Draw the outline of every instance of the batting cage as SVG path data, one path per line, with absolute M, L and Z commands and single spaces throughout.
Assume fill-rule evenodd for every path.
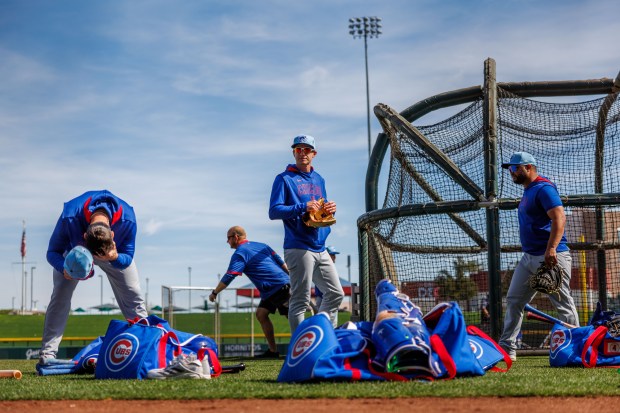
M 469 324 L 477 325 L 497 339 L 501 332 L 507 291 L 513 271 L 521 256 L 517 210 L 523 187 L 512 182 L 510 175 L 499 166 L 515 152 L 523 151 L 533 154 L 537 161 L 538 173 L 556 183 L 566 212 L 566 235 L 572 258 L 571 290 L 582 324 L 587 323 L 599 300 L 605 309 L 620 309 L 620 103 L 617 98 L 620 87 L 620 73 L 616 79 L 514 83 L 498 83 L 495 79 L 495 62 L 490 58 L 485 61 L 484 84 L 430 97 L 398 113 L 387 105 L 379 104 L 373 109 L 383 128 L 373 149 L 366 178 L 366 213 L 358 219 L 360 258 L 360 318 L 372 321 L 377 310 L 373 290 L 379 280 L 389 278 L 425 312 L 441 301 L 458 301 Z M 546 348 L 550 325 L 523 318 L 520 349 Z M 413 126 L 413 122 L 431 111 L 457 105 L 466 106 L 460 112 L 438 123 L 427 126 Z M 379 176 L 388 150 L 390 163 L 383 206 L 378 208 Z M 538 293 L 531 305 L 553 316 L 558 316 L 547 296 Z M 565 97 L 549 103 L 530 98 L 550 96 Z

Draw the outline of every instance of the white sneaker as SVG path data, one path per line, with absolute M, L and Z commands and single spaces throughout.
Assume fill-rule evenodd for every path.
M 196 354 L 191 354 L 188 356 L 181 354 L 172 360 L 167 367 L 160 369 L 152 369 L 147 372 L 147 378 L 152 379 L 166 379 L 170 378 L 175 379 L 187 378 L 196 379 L 210 379 L 210 371 L 205 375 L 202 362 L 196 358 Z

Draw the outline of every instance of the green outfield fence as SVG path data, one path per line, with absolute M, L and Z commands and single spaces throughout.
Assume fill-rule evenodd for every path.
M 620 83 L 620 74 L 614 79 L 505 83 L 496 82 L 494 59 L 484 61 L 484 84 L 440 94 L 420 101 L 399 113 L 385 104 L 376 104 L 374 111 L 383 128 L 373 148 L 366 176 L 366 213 L 358 218 L 360 270 L 360 319 L 374 320 L 376 305 L 373 289 L 379 279 L 390 278 L 426 312 L 440 301 L 458 301 L 469 324 L 477 324 L 497 339 L 501 332 L 506 292 L 514 269 L 521 255 L 516 208 L 523 191 L 499 166 L 517 150 L 532 153 L 538 161 L 540 174 L 548 177 L 557 184 L 567 215 L 566 235 L 573 255 L 571 287 L 582 325 L 588 320 L 599 300 L 606 309 L 620 309 L 620 105 L 617 100 Z M 522 349 L 548 349 L 549 325 L 525 319 L 520 336 Z M 458 113 L 438 123 L 427 126 L 413 126 L 413 122 L 432 111 L 458 105 L 464 107 Z M 383 206 L 378 207 L 380 175 L 384 159 L 390 160 Z M 552 315 L 556 315 L 549 300 L 538 294 L 532 305 Z M 490 321 L 482 324 L 479 313 L 485 299 L 489 302 Z

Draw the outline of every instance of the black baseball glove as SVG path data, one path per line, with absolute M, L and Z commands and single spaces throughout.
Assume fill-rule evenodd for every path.
M 528 281 L 530 288 L 549 295 L 558 294 L 562 283 L 562 279 L 564 272 L 563 268 L 559 264 L 549 267 L 543 262 L 535 273 L 530 276 Z
M 615 338 L 616 338 L 620 337 L 620 314 L 615 314 L 611 319 L 606 322 L 606 326 L 608 327 L 608 331 L 609 335 Z

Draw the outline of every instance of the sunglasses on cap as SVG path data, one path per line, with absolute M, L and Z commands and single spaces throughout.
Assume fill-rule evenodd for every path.
M 509 165 L 508 170 L 513 173 L 516 173 L 519 167 L 522 166 L 526 166 L 524 165 Z

